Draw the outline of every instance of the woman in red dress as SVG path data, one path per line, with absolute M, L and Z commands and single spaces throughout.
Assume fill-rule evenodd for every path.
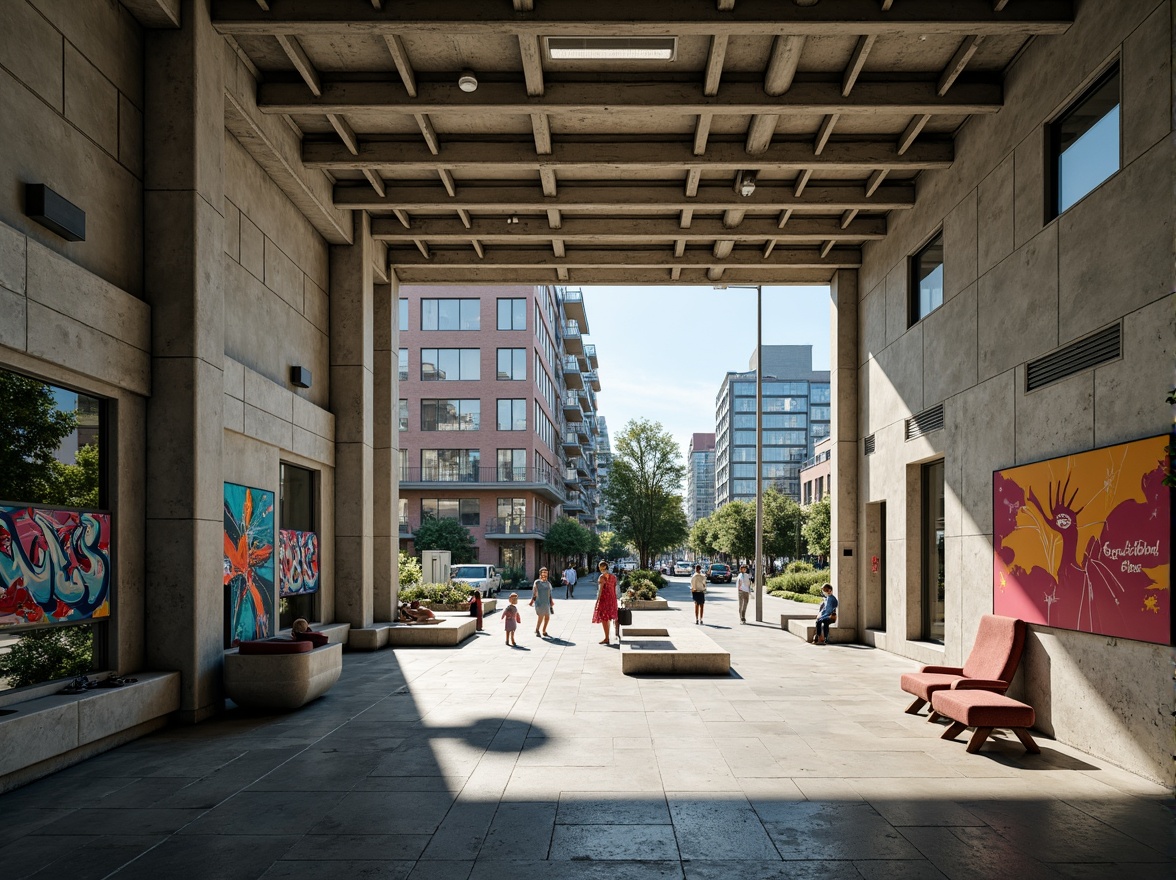
M 617 581 L 615 576 L 609 572 L 607 563 L 602 561 L 597 565 L 600 575 L 598 579 L 598 593 L 592 619 L 592 623 L 602 623 L 605 638 L 599 644 L 609 645 L 609 632 L 610 624 L 618 618 L 618 608 L 616 590 Z

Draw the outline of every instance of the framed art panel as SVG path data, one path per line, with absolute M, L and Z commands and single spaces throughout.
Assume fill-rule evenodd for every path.
M 274 566 L 274 492 L 230 483 L 224 483 L 224 584 L 226 595 L 227 644 L 232 647 L 241 641 L 268 638 L 273 632 L 275 595 Z

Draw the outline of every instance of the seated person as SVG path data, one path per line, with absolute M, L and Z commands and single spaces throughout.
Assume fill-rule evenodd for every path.
M 434 622 L 438 622 L 435 614 L 428 608 L 421 607 L 418 601 L 414 601 L 410 603 L 401 603 L 399 607 L 399 617 L 400 621 L 409 623 Z
M 483 631 L 483 602 L 480 590 L 474 588 L 470 590 L 470 594 L 466 602 L 468 604 L 470 616 L 475 617 L 477 625 L 476 626 L 477 631 Z
M 292 639 L 296 641 L 309 641 L 316 647 L 320 647 L 329 643 L 329 639 L 326 634 L 314 632 L 310 629 L 309 622 L 302 618 L 293 621 L 292 626 Z

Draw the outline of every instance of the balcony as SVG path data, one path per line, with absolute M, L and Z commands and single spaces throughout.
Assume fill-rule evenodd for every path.
M 583 333 L 590 333 L 588 325 L 582 291 L 578 289 L 564 289 L 560 297 L 565 316 L 570 319 L 577 321 Z
M 585 378 L 592 389 L 598 393 L 601 389 L 601 385 L 598 373 L 593 369 L 586 374 Z
M 567 467 L 564 471 L 564 482 L 569 486 L 578 486 L 580 482 L 580 478 L 577 470 L 573 467 Z
M 579 322 L 573 320 L 569 320 L 565 322 L 563 330 L 563 343 L 564 351 L 569 354 L 576 355 L 582 354 L 584 350 Z
M 564 497 L 563 485 L 555 471 L 550 468 L 529 467 L 523 468 L 497 467 L 432 467 L 428 468 L 402 468 L 400 475 L 400 488 L 411 490 L 439 489 L 454 490 L 500 489 L 507 485 L 513 490 L 532 491 L 556 503 L 562 502 Z
M 561 362 L 561 368 L 564 379 L 565 387 L 574 390 L 579 390 L 584 388 L 584 378 L 579 365 L 577 358 L 573 356 L 564 356 Z
M 589 472 L 589 465 L 583 457 L 577 457 L 568 463 L 575 467 L 578 474 L 582 477 L 588 476 Z
M 568 392 L 563 395 L 563 411 L 564 417 L 567 422 L 580 422 L 583 418 L 583 411 L 579 396 L 580 392 Z
M 513 516 L 492 519 L 486 524 L 484 536 L 488 539 L 496 540 L 543 539 L 551 527 L 549 522 L 535 517 Z
M 581 454 L 581 446 L 582 442 L 579 434 L 575 431 L 567 431 L 563 433 L 562 444 L 564 453 L 569 457 Z
M 570 513 L 574 511 L 582 511 L 586 509 L 580 493 L 576 492 L 571 492 L 563 503 L 563 509 L 564 513 Z
M 414 531 L 408 519 L 407 515 L 401 515 L 399 518 L 399 539 L 404 540 L 411 540 L 414 536 Z
M 591 429 L 590 422 L 587 420 L 579 422 L 576 428 L 577 435 L 580 441 L 581 445 L 589 445 L 591 442 Z
M 578 391 L 579 404 L 583 413 L 588 414 L 595 412 L 594 396 L 586 389 Z
M 595 369 L 599 366 L 595 344 L 584 344 L 584 352 L 588 360 L 591 367 Z

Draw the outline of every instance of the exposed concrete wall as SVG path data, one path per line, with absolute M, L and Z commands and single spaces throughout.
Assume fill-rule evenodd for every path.
M 143 225 L 143 34 L 137 22 L 116 0 L 76 3 L 69 0 L 11 0 L 0 5 L 0 116 L 5 134 L 0 152 L 0 177 L 6 182 L 0 194 L 0 220 L 102 279 L 134 295 L 142 297 Z M 45 183 L 86 212 L 86 241 L 68 242 L 24 215 L 24 183 Z
M 1172 138 L 1172 6 L 1152 0 L 1126 0 L 1115 4 L 1080 4 L 1076 23 L 1066 35 L 1032 44 L 1007 74 L 1004 110 L 994 116 L 973 118 L 959 135 L 953 169 L 921 176 L 916 209 L 892 216 L 888 238 L 865 247 L 860 290 L 860 437 L 875 433 L 877 453 L 860 457 L 861 528 L 866 528 L 865 503 L 887 501 L 887 631 L 870 635 L 878 645 L 924 662 L 961 663 L 970 648 L 980 615 L 992 611 L 991 470 L 1167 431 L 1169 418 L 1165 402 L 1176 345 L 1173 285 L 1173 181 L 1176 153 Z M 1168 648 L 1034 626 L 1017 691 L 1038 708 L 1040 725 L 1059 739 L 1169 784 L 1176 781 L 1169 752 L 1172 697 Z M 1046 221 L 1045 126 L 1117 56 L 1122 60 L 1122 169 L 1057 219 Z M 946 467 L 946 642 L 942 649 L 920 640 L 919 464 L 941 457 Z M 1123 358 L 1026 394 L 1024 362 L 1118 320 L 1123 324 Z M 907 258 L 941 227 L 945 238 L 944 306 L 907 328 Z M 906 443 L 902 420 L 937 402 L 944 405 L 945 429 Z

